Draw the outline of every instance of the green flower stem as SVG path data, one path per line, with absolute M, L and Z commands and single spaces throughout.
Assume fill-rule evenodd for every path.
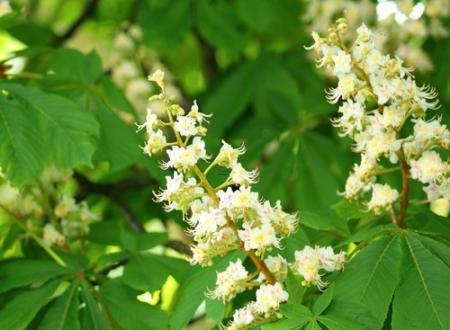
M 67 265 L 63 259 L 54 251 L 53 251 L 51 247 L 46 244 L 45 243 L 42 239 L 28 229 L 21 221 L 20 217 L 19 217 L 13 213 L 4 206 L 0 204 L 0 206 L 5 212 L 9 214 L 15 223 L 20 227 L 31 237 L 35 240 L 37 244 L 41 246 L 52 258 L 58 264 L 63 267 L 67 267 Z

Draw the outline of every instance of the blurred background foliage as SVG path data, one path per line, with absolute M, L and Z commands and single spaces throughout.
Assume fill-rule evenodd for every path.
M 148 96 L 154 92 L 145 79 L 153 70 L 162 68 L 168 76 L 170 92 L 187 108 L 195 99 L 203 112 L 214 113 L 207 137 L 208 151 L 216 151 L 223 138 L 236 146 L 244 143 L 248 150 L 244 158 L 246 168 L 259 168 L 260 179 L 255 189 L 272 202 L 280 200 L 289 212 L 300 211 L 302 227 L 286 244 L 285 255 L 308 243 L 323 244 L 350 243 L 362 228 L 372 228 L 371 214 L 357 214 L 363 221 L 346 221 L 358 212 L 341 200 L 338 194 L 355 159 L 347 140 L 338 138 L 329 120 L 338 109 L 326 103 L 323 91 L 334 82 L 316 70 L 312 55 L 303 48 L 311 43 L 312 20 L 322 15 L 311 6 L 327 1 L 271 0 L 18 0 L 11 3 L 13 12 L 0 17 L 0 89 L 14 97 L 13 101 L 0 99 L 0 107 L 15 107 L 24 113 L 21 118 L 2 119 L 1 129 L 4 133 L 8 123 L 13 132 L 12 143 L 2 145 L 0 163 L 7 179 L 24 192 L 33 188 L 45 168 L 73 169 L 67 189 L 77 202 L 86 201 L 102 221 L 91 222 L 84 238 L 66 244 L 60 253 L 69 270 L 58 266 L 43 257 L 43 252 L 4 212 L 1 225 L 3 263 L 0 272 L 0 306 L 0 329 L 52 329 L 54 324 L 65 324 L 64 329 L 97 329 L 112 328 L 135 329 L 181 329 L 189 323 L 192 329 L 212 328 L 231 312 L 230 306 L 204 299 L 203 290 L 214 282 L 215 271 L 227 263 L 224 259 L 206 271 L 189 265 L 182 257 L 189 254 L 189 241 L 179 214 L 165 214 L 152 200 L 152 192 L 164 181 L 164 174 L 153 160 L 142 154 L 143 137 L 135 133 L 135 123 L 143 122 Z M 417 72 L 417 79 L 437 87 L 447 126 L 450 118 L 450 38 L 425 35 L 410 37 L 399 42 L 423 51 L 433 65 Z M 363 1 L 369 11 L 367 25 L 378 25 L 377 2 Z M 63 293 L 50 304 L 44 305 L 56 287 Z M 26 291 L 30 284 L 52 278 L 46 285 Z M 334 18 L 341 15 L 343 1 L 335 1 Z M 65 306 L 70 311 L 67 319 L 61 320 L 56 316 Z M 442 17 L 442 27 L 448 31 L 448 17 Z M 56 194 L 50 202 L 55 204 L 61 195 Z M 218 180 L 226 174 L 212 173 Z M 24 315 L 11 317 L 19 309 Z M 19 255 L 25 259 L 5 260 Z M 78 310 L 79 299 L 86 305 Z M 158 104 L 150 104 L 151 109 L 158 110 Z M 19 273 L 20 266 L 28 276 Z

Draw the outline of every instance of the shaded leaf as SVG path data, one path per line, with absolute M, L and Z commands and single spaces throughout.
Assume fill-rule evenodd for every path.
M 395 293 L 393 305 L 392 323 L 393 329 L 448 329 L 450 326 L 450 301 L 448 298 L 450 295 L 450 288 L 448 284 L 450 277 L 450 268 L 443 262 L 424 247 L 415 234 L 407 232 L 404 236 L 404 262 L 403 271 L 404 277 Z
M 20 330 L 25 329 L 27 325 L 31 322 L 35 315 L 48 300 L 53 293 L 54 293 L 59 282 L 57 281 L 52 281 L 38 288 L 29 290 L 21 293 L 12 298 L 0 312 L 0 329 L 5 330 Z
M 79 330 L 80 326 L 78 318 L 78 283 L 73 283 L 70 287 L 66 289 L 65 293 L 58 297 L 48 310 L 39 325 L 38 330 L 45 330 L 49 329 L 56 330 Z

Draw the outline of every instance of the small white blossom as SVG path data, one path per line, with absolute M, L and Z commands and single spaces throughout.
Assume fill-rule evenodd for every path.
M 450 171 L 449 164 L 443 161 L 440 157 L 438 153 L 434 151 L 425 151 L 419 159 L 415 160 L 411 160 L 411 177 L 418 180 L 423 183 L 429 183 L 439 181 L 444 175 L 448 175 L 449 171 Z
M 380 209 L 389 208 L 391 207 L 391 204 L 397 200 L 399 196 L 398 190 L 392 188 L 386 184 L 379 184 L 377 183 L 372 185 L 372 195 L 370 200 L 367 205 L 369 209 L 375 211 L 373 212 L 378 213 Z
M 267 284 L 263 284 L 256 292 L 256 301 L 254 307 L 257 312 L 261 314 L 266 314 L 273 310 L 278 311 L 280 304 L 287 301 L 289 297 L 289 295 L 283 288 L 279 282 L 272 285 Z
M 193 118 L 186 116 L 178 116 L 177 119 L 174 124 L 175 129 L 179 132 L 180 135 L 185 136 L 195 136 L 198 132 L 196 125 L 196 120 Z
M 237 294 L 244 291 L 246 287 L 247 283 L 247 278 L 249 275 L 247 271 L 243 266 L 241 260 L 237 260 L 236 262 L 231 262 L 227 268 L 222 272 L 218 272 L 217 275 L 216 286 L 214 290 L 210 292 L 210 297 L 216 299 L 220 299 L 224 302 L 228 302 Z

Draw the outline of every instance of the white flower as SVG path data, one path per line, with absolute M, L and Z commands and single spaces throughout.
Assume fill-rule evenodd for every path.
M 357 30 L 357 41 L 360 42 L 366 43 L 371 40 L 372 34 L 371 30 L 367 28 L 367 26 L 363 23 Z
M 224 215 L 221 210 L 217 209 L 212 209 L 206 212 L 204 211 L 193 215 L 190 220 L 190 224 L 195 224 L 195 228 L 191 230 L 194 235 L 200 237 L 205 236 L 209 234 L 215 233 L 218 229 L 226 224 L 226 219 Z
M 365 116 L 364 109 L 360 102 L 355 102 L 351 99 L 345 102 L 340 106 L 338 111 L 343 115 L 339 118 L 333 121 L 334 125 L 341 128 L 343 136 L 348 135 L 352 135 L 354 131 L 361 131 L 363 127 L 363 120 Z
M 246 171 L 240 163 L 234 163 L 231 168 L 232 168 L 230 175 L 231 179 L 232 182 L 236 184 L 241 185 L 247 186 L 256 183 L 257 171 Z
M 258 193 L 254 192 L 251 191 L 249 187 L 245 187 L 243 186 L 238 190 L 233 193 L 232 203 L 232 207 L 235 208 L 256 208 L 259 206 L 258 197 Z
M 196 135 L 198 131 L 196 127 L 196 123 L 195 119 L 187 116 L 178 116 L 177 119 L 174 124 L 174 128 L 178 131 L 180 135 L 185 136 L 192 136 Z
M 240 328 L 250 324 L 254 321 L 255 318 L 253 310 L 253 304 L 250 304 L 242 308 L 235 310 L 233 317 L 232 323 L 227 327 L 227 330 L 229 330 L 240 329 Z
M 192 149 L 195 155 L 198 159 L 207 159 L 208 157 L 206 153 L 205 144 L 205 142 L 199 137 L 194 137 L 194 138 L 191 145 L 188 148 Z
M 327 91 L 327 100 L 331 103 L 337 103 L 340 98 L 347 100 L 355 90 L 358 84 L 358 80 L 355 74 L 350 73 L 340 77 L 337 88 L 332 88 Z
M 364 65 L 365 71 L 366 69 L 368 73 L 375 73 L 386 63 L 386 59 L 382 54 L 381 52 L 375 49 L 371 49 L 367 55 L 364 60 Z
M 244 230 L 239 230 L 239 236 L 244 243 L 244 250 L 254 250 L 261 251 L 266 248 L 273 246 L 279 248 L 280 246 L 279 240 L 276 236 L 275 230 L 273 226 L 269 224 L 264 224 L 259 227 L 252 228 L 249 224 L 245 223 L 243 226 Z
M 158 121 L 158 117 L 154 114 L 150 108 L 147 108 L 146 120 L 145 121 L 143 124 L 137 125 L 138 131 L 143 130 L 141 129 L 145 128 L 147 133 L 150 134 L 154 131 L 152 130 L 155 129 L 158 125 L 157 126 Z
M 54 210 L 54 214 L 59 218 L 63 218 L 67 216 L 70 212 L 72 212 L 76 210 L 76 203 L 74 198 L 66 195 L 65 194 L 56 206 Z
M 230 145 L 224 141 L 222 141 L 222 146 L 215 160 L 215 161 L 218 165 L 226 167 L 230 167 L 236 163 L 238 159 L 239 155 L 241 155 L 245 152 L 245 148 L 243 146 L 237 149 L 234 148 Z
M 134 43 L 132 39 L 125 33 L 124 32 L 120 32 L 116 37 L 114 41 L 114 46 L 120 50 L 125 51 L 129 51 L 133 49 L 134 47 Z
M 43 232 L 43 241 L 44 241 L 46 245 L 50 246 L 54 244 L 56 244 L 60 246 L 63 246 L 65 242 L 65 237 L 55 229 L 53 225 L 47 223 L 44 227 Z
M 450 200 L 450 177 L 445 178 L 440 184 L 435 183 L 431 183 L 427 186 L 424 187 L 424 190 L 427 195 L 427 197 L 428 201 L 432 202 L 438 200 L 439 198 L 443 198 L 447 200 Z
M 241 260 L 237 260 L 236 262 L 231 262 L 227 268 L 222 272 L 217 272 L 216 286 L 214 290 L 210 292 L 210 296 L 215 299 L 220 299 L 224 302 L 228 302 L 237 294 L 244 291 L 246 287 L 246 282 L 249 275 L 247 271 L 243 266 Z
M 398 190 L 392 188 L 387 184 L 380 184 L 376 183 L 372 185 L 372 195 L 370 200 L 367 205 L 369 209 L 377 213 L 382 209 L 391 207 L 391 204 L 397 200 L 399 196 Z
M 234 201 L 234 193 L 232 189 L 230 188 L 226 189 L 228 190 L 219 190 L 217 194 L 220 202 L 219 203 L 221 209 L 227 209 L 231 210 L 234 206 L 233 199 Z
M 133 62 L 128 60 L 125 60 L 121 62 L 121 63 L 114 67 L 112 74 L 114 82 L 116 82 L 119 86 L 123 86 L 129 81 L 137 78 L 139 74 L 138 75 L 138 70 L 136 66 Z
M 169 157 L 169 161 L 165 163 L 161 163 L 164 169 L 171 167 L 181 171 L 186 171 L 196 165 L 199 159 L 207 159 L 204 141 L 199 137 L 195 137 L 191 145 L 184 147 L 174 146 L 170 149 L 167 150 L 167 154 Z
M 132 102 L 134 102 L 136 98 L 137 99 L 143 99 L 147 102 L 147 96 L 150 91 L 150 87 L 148 83 L 145 79 L 141 78 L 136 79 L 132 80 L 127 84 L 125 93 L 128 99 Z
M 449 168 L 449 164 L 443 161 L 442 160 L 437 152 L 433 151 L 425 151 L 419 159 L 410 161 L 411 171 L 411 177 L 418 180 L 423 183 L 428 183 L 435 182 L 439 180 L 450 171 Z
M 287 301 L 289 297 L 288 293 L 284 290 L 280 283 L 278 282 L 272 285 L 268 284 L 263 284 L 256 292 L 256 301 L 254 307 L 257 312 L 261 314 L 266 314 L 274 309 L 275 311 L 279 309 L 280 304 Z
M 156 153 L 157 153 L 166 147 L 167 143 L 166 137 L 165 136 L 162 131 L 158 129 L 156 132 L 150 132 L 148 140 L 146 144 L 143 148 L 144 152 L 150 156 Z
M 445 146 L 448 146 L 450 139 L 450 133 L 446 126 L 441 124 L 438 119 L 433 120 L 428 122 L 421 119 L 414 120 L 414 138 L 418 143 L 423 144 L 433 140 L 437 141 Z
M 267 257 L 264 261 L 268 269 L 274 274 L 278 281 L 284 281 L 287 275 L 288 271 L 288 266 L 287 262 L 282 256 L 278 255 L 276 256 L 271 256 Z
M 336 55 L 333 55 L 332 58 L 334 63 L 334 67 L 333 71 L 336 76 L 347 74 L 351 71 L 351 56 L 340 50 L 339 50 Z
M 295 262 L 291 267 L 294 273 L 301 275 L 304 279 L 303 285 L 316 284 L 321 283 L 319 271 L 321 266 L 316 250 L 309 246 L 305 246 L 303 250 L 295 252 Z
M 158 69 L 149 76 L 148 79 L 149 81 L 153 81 L 154 82 L 164 91 L 164 80 L 165 76 L 164 72 Z
M 200 124 L 205 121 L 206 122 L 208 122 L 206 118 L 208 118 L 212 116 L 212 114 L 210 114 L 208 115 L 200 112 L 196 101 L 195 99 L 188 114 L 187 115 L 195 120 Z
M 131 36 L 135 39 L 138 40 L 142 39 L 142 35 L 143 35 L 142 29 L 138 26 L 136 25 L 131 25 L 128 31 Z
M 327 271 L 330 272 L 334 271 L 336 267 L 336 256 L 334 253 L 333 249 L 330 247 L 318 247 L 320 248 L 316 248 L 318 259 L 320 263 L 322 268 Z

